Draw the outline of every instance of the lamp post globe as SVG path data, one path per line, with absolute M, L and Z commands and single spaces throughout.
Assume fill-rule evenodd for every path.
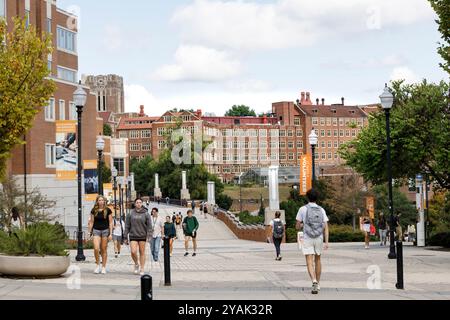
M 77 161 L 77 173 L 78 195 L 78 228 L 77 237 L 78 241 L 76 261 L 85 261 L 86 259 L 84 255 L 83 248 L 82 216 L 82 183 L 81 179 L 82 171 L 81 163 L 82 159 L 82 125 L 81 121 L 83 109 L 86 103 L 87 99 L 87 93 L 83 89 L 80 82 L 76 90 L 73 94 L 73 101 L 76 107 L 77 111 L 77 152 L 78 156 Z
M 309 136 L 309 142 L 311 146 L 312 150 L 312 170 L 313 186 L 314 188 L 314 183 L 316 179 L 315 170 L 315 149 L 318 143 L 318 136 L 316 133 L 315 129 L 313 128 Z
M 383 93 L 380 96 L 381 104 L 383 109 L 386 110 L 390 110 L 392 107 L 394 101 L 394 97 L 390 91 L 387 85 L 386 83 L 385 86 Z

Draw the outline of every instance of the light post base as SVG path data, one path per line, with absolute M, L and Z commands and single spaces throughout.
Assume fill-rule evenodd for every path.
M 77 262 L 83 262 L 87 259 L 86 258 L 83 253 L 79 254 L 78 254 L 75 259 Z
M 397 256 L 395 252 L 394 253 L 390 252 L 388 255 L 388 259 L 392 260 L 397 258 Z

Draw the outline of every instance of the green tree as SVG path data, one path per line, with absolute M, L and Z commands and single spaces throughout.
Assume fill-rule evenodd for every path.
M 232 108 L 225 113 L 225 116 L 252 116 L 256 117 L 256 114 L 254 110 L 247 106 L 243 105 L 233 105 Z
M 141 161 L 133 160 L 130 166 L 130 171 L 135 174 L 135 188 L 138 195 L 151 195 L 151 186 L 150 182 L 152 178 L 152 173 L 149 171 L 151 166 L 153 163 L 152 157 L 148 156 Z
M 438 23 L 439 27 L 438 29 L 442 36 L 443 43 L 439 44 L 438 52 L 444 60 L 446 62 L 440 65 L 446 72 L 450 74 L 450 2 L 447 0 L 429 0 L 430 4 L 437 14 L 439 18 L 436 22 Z
M 106 123 L 106 124 L 103 125 L 103 132 L 104 136 L 110 136 L 111 138 L 112 134 L 112 129 L 110 125 Z
M 447 94 L 450 85 L 442 81 L 438 84 L 427 83 L 425 79 L 422 83 L 409 85 L 405 84 L 401 81 L 393 82 L 392 85 L 395 98 L 391 114 L 392 166 L 393 178 L 398 179 L 402 182 L 418 173 L 428 173 L 438 189 L 450 189 L 450 100 Z M 384 112 L 380 111 L 369 118 L 369 125 L 363 129 L 357 139 L 344 145 L 340 150 L 341 155 L 348 165 L 352 167 L 367 180 L 376 185 L 387 182 L 386 140 L 385 117 Z
M 216 199 L 216 202 L 219 208 L 221 208 L 225 210 L 229 210 L 231 208 L 233 201 L 233 199 L 229 196 L 222 193 L 218 195 Z
M 111 175 L 112 177 L 111 169 L 107 166 L 106 165 L 104 161 L 103 160 L 101 165 L 102 171 L 102 183 L 111 183 Z
M 13 31 L 8 33 L 5 19 L 0 19 L 0 39 L 5 39 L 5 43 L 0 40 L 0 179 L 4 176 L 7 160 L 10 156 L 11 150 L 17 145 L 23 143 L 23 136 L 32 126 L 34 118 L 48 102 L 55 89 L 54 82 L 45 78 L 49 75 L 47 63 L 47 57 L 52 51 L 51 38 L 46 34 L 38 34 L 34 26 L 26 27 L 24 19 L 13 18 Z
M 432 233 L 436 234 L 437 233 L 450 232 L 450 192 L 441 192 L 435 193 L 433 199 L 430 200 L 429 207 L 429 218 L 431 225 Z

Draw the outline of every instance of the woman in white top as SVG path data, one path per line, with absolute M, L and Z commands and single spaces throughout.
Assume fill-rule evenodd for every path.
M 12 210 L 12 214 L 9 225 L 10 225 L 10 234 L 16 232 L 14 231 L 20 230 L 23 228 L 24 224 L 22 218 L 19 213 L 19 211 L 17 207 L 13 207 Z
M 113 237 L 115 252 L 115 258 L 116 258 L 120 257 L 121 245 L 123 242 L 123 234 L 125 229 L 125 225 L 124 220 L 120 219 L 120 215 L 116 214 L 115 217 L 114 222 L 113 233 Z

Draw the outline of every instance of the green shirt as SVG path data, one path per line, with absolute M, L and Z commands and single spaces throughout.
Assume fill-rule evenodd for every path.
M 198 220 L 194 216 L 192 217 L 185 217 L 183 223 L 185 226 L 185 232 L 188 234 L 192 234 L 195 230 L 195 232 L 198 230 L 199 226 Z

